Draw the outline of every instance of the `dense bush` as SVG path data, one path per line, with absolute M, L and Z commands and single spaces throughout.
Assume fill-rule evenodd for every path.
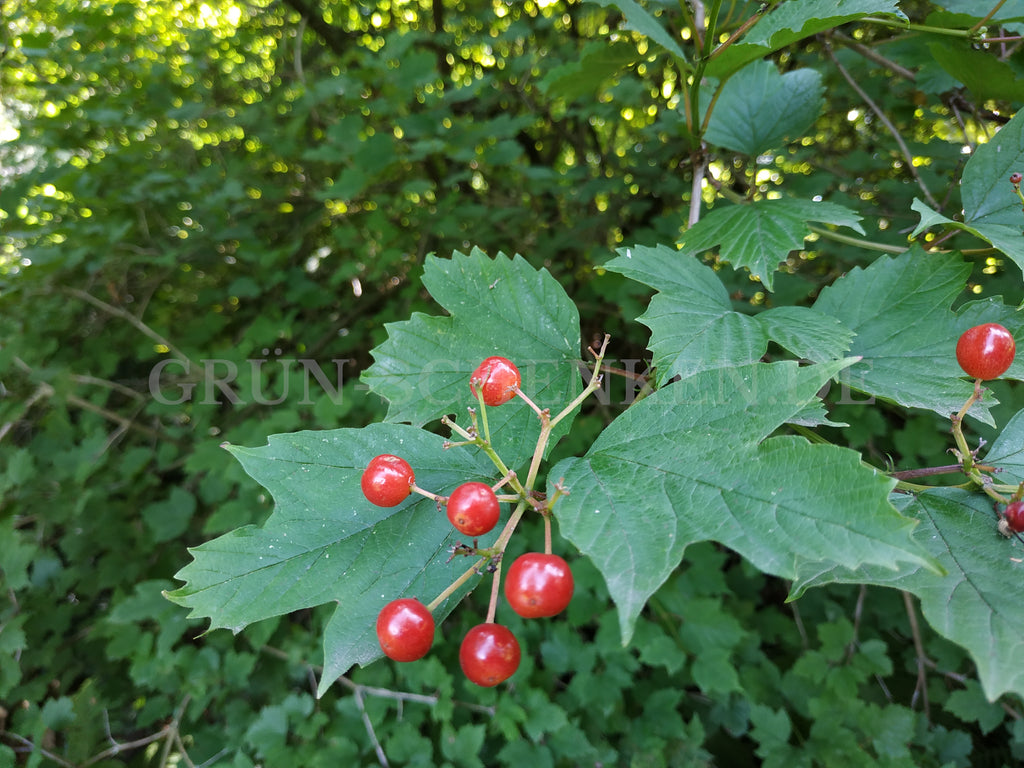
M 850 0 L 577 3 L 117 2 L 27 1 L 3 4 L 0 137 L 0 567 L 8 600 L 0 613 L 0 765 L 269 765 L 1003 765 L 1023 758 L 1020 543 L 995 534 L 996 513 L 974 476 L 906 472 L 955 463 L 949 417 L 973 391 L 952 358 L 956 336 L 970 324 L 995 319 L 1019 334 L 1024 220 L 1008 175 L 1024 167 L 1024 124 L 1014 117 L 1024 14 L 1015 2 Z M 574 480 L 553 514 L 576 576 L 576 594 L 564 617 L 537 622 L 498 610 L 526 650 L 518 674 L 494 690 L 469 685 L 458 670 L 458 640 L 488 611 L 487 586 L 467 596 L 443 623 L 430 656 L 413 664 L 347 665 L 330 644 L 351 617 L 302 585 L 289 606 L 260 594 L 240 619 L 194 592 L 208 539 L 270 530 L 285 508 L 260 464 L 287 441 L 352 435 L 353 454 L 398 439 L 431 440 L 440 414 L 399 408 L 393 376 L 415 373 L 410 331 L 460 314 L 439 295 L 453 264 L 455 289 L 487 275 L 498 300 L 467 325 L 510 331 L 501 342 L 520 350 L 537 311 L 519 292 L 532 279 L 553 287 L 542 305 L 579 313 L 578 327 L 559 328 L 565 393 L 580 390 L 567 365 L 610 333 L 608 394 L 588 400 L 548 457 L 553 477 Z M 613 478 L 640 520 L 615 533 L 647 547 L 629 568 L 587 539 L 585 473 L 631 441 L 702 472 L 728 474 L 730 492 L 761 491 L 800 454 L 802 504 L 820 507 L 777 542 L 764 530 L 708 533 L 720 508 L 708 501 L 688 537 L 649 538 L 642 520 L 667 512 L 647 495 L 659 473 Z M 729 431 L 660 443 L 653 412 L 681 431 L 670 396 L 688 390 L 698 402 L 712 380 L 737 391 L 765 371 L 793 371 L 773 411 L 736 397 Z M 1001 471 L 987 489 L 1021 482 L 1019 361 L 965 420 L 966 440 Z M 528 515 L 516 533 L 516 551 L 544 546 L 543 524 Z M 861 542 L 841 540 L 844 519 L 857 531 L 861 514 L 879 522 Z M 670 520 L 678 524 L 692 486 L 671 486 Z M 706 345 L 686 336 L 703 318 L 720 323 Z M 452 343 L 471 356 L 482 347 L 463 327 Z

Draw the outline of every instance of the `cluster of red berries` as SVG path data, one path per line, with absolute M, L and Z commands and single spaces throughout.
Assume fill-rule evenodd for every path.
M 448 519 L 459 532 L 470 537 L 484 536 L 494 528 L 500 518 L 500 506 L 495 487 L 476 481 L 462 483 L 446 499 L 417 488 L 412 467 L 405 460 L 395 455 L 383 454 L 372 459 L 363 474 L 361 484 L 364 495 L 373 504 L 386 507 L 397 506 L 414 491 L 434 499 L 446 507 Z M 533 552 L 519 556 L 510 566 L 504 582 L 504 595 L 511 608 L 524 619 L 556 616 L 567 607 L 574 590 L 573 576 L 566 560 L 554 554 Z M 521 656 L 519 643 L 508 627 L 489 621 L 469 629 L 460 647 L 460 664 L 468 679 L 481 686 L 494 686 L 509 678 L 518 668 Z M 416 598 L 400 598 L 388 603 L 378 615 L 376 630 L 381 649 L 391 659 L 402 662 L 419 660 L 428 652 L 433 642 L 435 625 L 431 609 Z M 483 361 L 470 378 L 470 391 L 487 406 L 499 406 L 509 401 L 519 392 L 520 374 L 515 365 L 504 357 L 490 357 Z

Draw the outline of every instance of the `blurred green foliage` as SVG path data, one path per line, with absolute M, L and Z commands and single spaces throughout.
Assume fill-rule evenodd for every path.
M 259 623 L 238 636 L 204 630 L 161 596 L 193 544 L 268 515 L 270 501 L 218 444 L 260 444 L 273 432 L 370 424 L 385 410 L 357 381 L 387 323 L 431 306 L 418 281 L 424 255 L 472 247 L 518 253 L 555 274 L 580 309 L 584 342 L 607 330 L 623 366 L 642 373 L 646 335 L 633 321 L 647 303 L 639 287 L 601 269 L 617 245 L 674 243 L 687 227 L 694 160 L 680 101 L 683 73 L 656 46 L 624 29 L 617 7 L 573 2 L 288 2 L 5 0 L 0 3 L 0 562 L 6 601 L 0 603 L 0 765 L 354 765 L 549 766 L 850 765 L 927 766 L 1010 765 L 1024 758 L 1019 701 L 986 702 L 964 652 L 933 634 L 898 592 L 848 587 L 815 590 L 787 605 L 787 588 L 720 547 L 698 544 L 641 617 L 632 646 L 623 649 L 604 583 L 584 560 L 577 565 L 577 595 L 564 619 L 536 624 L 503 617 L 530 648 L 514 686 L 481 691 L 459 676 L 454 639 L 422 663 L 358 668 L 318 700 L 313 676 L 327 613 L 313 609 Z M 925 186 L 949 214 L 959 210 L 956 179 L 970 148 L 1013 113 L 1004 91 L 976 93 L 943 66 L 932 36 L 856 23 L 789 46 L 772 57 L 784 70 L 813 65 L 822 73 L 827 105 L 803 140 L 754 159 L 722 150 L 712 158 L 717 182 L 742 195 L 779 188 L 859 210 L 870 240 L 901 247 L 916 222 L 909 203 Z M 712 258 L 740 311 L 809 301 L 838 275 L 873 258 L 871 251 L 822 238 L 791 254 L 771 293 Z M 880 467 L 948 463 L 940 420 L 879 405 L 838 436 Z M 1024 299 L 1018 271 L 993 253 L 972 255 L 971 295 Z M 610 402 L 593 405 L 555 456 L 576 454 L 622 407 L 632 390 L 616 381 Z M 759 2 L 725 1 L 718 21 L 727 33 L 758 12 Z M 684 29 L 696 3 L 652 7 L 670 27 Z M 984 48 L 994 63 L 1019 70 L 1016 39 Z M 441 629 L 451 641 L 477 620 L 466 608 Z M 866 105 L 865 95 L 885 114 L 913 157 L 913 174 L 887 125 Z M 900 5 L 913 22 L 929 21 L 929 2 Z M 1020 408 L 1018 392 L 1000 384 L 1006 414 Z M 1020 22 L 988 26 L 1013 39 Z M 958 247 L 982 246 L 959 234 Z

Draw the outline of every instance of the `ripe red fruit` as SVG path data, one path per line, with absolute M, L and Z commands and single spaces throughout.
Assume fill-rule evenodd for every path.
M 956 348 L 956 357 L 962 369 L 972 378 L 986 380 L 998 378 L 1010 367 L 1015 355 L 1015 340 L 1008 330 L 999 324 L 987 323 L 970 328 L 959 338 Z
M 509 569 L 504 582 L 504 594 L 511 608 L 519 615 L 526 618 L 551 617 L 561 612 L 569 605 L 574 589 L 574 581 L 570 567 L 562 557 L 553 554 L 527 553 L 517 558 Z
M 454 527 L 466 536 L 481 536 L 492 530 L 500 518 L 500 506 L 495 493 L 487 484 L 480 482 L 467 482 L 456 488 L 449 497 L 447 503 L 447 516 Z
M 373 504 L 383 507 L 392 507 L 398 505 L 409 495 L 414 478 L 413 470 L 403 458 L 389 454 L 383 454 L 372 459 L 363 474 L 361 480 L 361 485 L 364 496 Z
M 388 603 L 378 615 L 376 630 L 380 645 L 384 653 L 391 659 L 402 662 L 414 661 L 423 657 L 429 650 L 433 642 L 435 623 L 431 613 L 419 600 L 412 598 L 401 598 Z
M 1008 528 L 1012 531 L 1019 533 L 1024 532 L 1024 501 L 1018 501 L 1009 503 L 1004 511 L 1004 517 Z
M 478 685 L 491 688 L 509 678 L 518 668 L 521 657 L 521 650 L 518 642 L 510 630 L 501 624 L 485 623 L 473 627 L 466 635 L 461 645 L 459 654 L 460 666 L 469 680 Z
M 470 388 L 475 398 L 477 394 L 477 386 L 479 385 L 484 403 L 488 406 L 499 406 L 509 401 L 514 395 L 514 388 L 518 388 L 521 382 L 520 374 L 516 366 L 506 358 L 498 356 L 493 356 L 484 360 L 473 373 L 470 380 Z

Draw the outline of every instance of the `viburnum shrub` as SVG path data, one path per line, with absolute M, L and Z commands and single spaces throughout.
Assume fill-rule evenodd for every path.
M 327 603 L 336 606 L 325 631 L 321 693 L 354 664 L 369 665 L 397 644 L 396 658 L 417 658 L 427 631 L 388 622 L 394 602 L 414 598 L 438 625 L 481 583 L 491 593 L 485 617 L 460 641 L 460 663 L 469 681 L 490 687 L 513 675 L 526 648 L 496 618 L 502 595 L 520 617 L 559 615 L 572 594 L 571 576 L 540 565 L 587 558 L 607 582 L 624 644 L 629 642 L 646 603 L 685 561 L 689 545 L 710 540 L 742 556 L 756 569 L 787 581 L 793 601 L 815 586 L 853 583 L 894 588 L 917 597 L 928 623 L 972 656 L 986 697 L 1024 692 L 1024 545 L 1016 535 L 1024 486 L 1024 412 L 1010 415 L 989 445 L 972 435 L 972 421 L 996 428 L 991 378 L 1022 380 L 1024 368 L 1013 356 L 1024 318 L 999 298 L 976 299 L 968 288 L 973 265 L 950 242 L 968 237 L 1024 267 L 1021 177 L 1024 164 L 1024 115 L 1015 116 L 969 152 L 958 187 L 962 209 L 946 217 L 908 154 L 904 164 L 928 201 L 915 200 L 896 214 L 920 219 L 902 246 L 868 241 L 860 213 L 795 184 L 783 192 L 761 183 L 774 150 L 815 122 L 824 94 L 821 73 L 801 67 L 782 73 L 770 55 L 821 30 L 820 47 L 840 69 L 828 33 L 853 20 L 901 26 L 906 20 L 893 2 L 803 0 L 764 7 L 727 37 L 716 33 L 717 2 L 691 36 L 703 50 L 693 58 L 655 15 L 636 3 L 617 4 L 627 23 L 672 57 L 679 98 L 677 127 L 694 173 L 690 216 L 675 242 L 622 247 L 596 270 L 622 294 L 649 292 L 647 310 L 636 319 L 649 330 L 647 370 L 638 375 L 614 364 L 625 352 L 588 317 L 585 346 L 578 309 L 557 280 L 522 257 L 473 251 L 424 258 L 422 282 L 441 310 L 391 324 L 361 382 L 388 403 L 386 418 L 365 428 L 274 434 L 263 448 L 226 447 L 277 502 L 264 526 L 242 528 L 197 547 L 169 598 L 235 632 L 260 619 Z M 837 405 L 848 419 L 882 410 L 887 418 L 929 411 L 948 423 L 950 464 L 900 468 L 842 445 L 845 424 L 830 419 Z M 815 248 L 864 246 L 862 264 L 819 274 L 813 291 L 784 290 L 785 282 L 814 259 L 801 250 L 812 236 Z M 619 375 L 629 381 L 627 395 L 592 442 L 573 432 L 581 407 L 612 405 L 607 383 Z M 546 550 L 506 564 L 506 552 L 527 515 L 544 523 Z M 599 45 L 588 62 L 548 76 L 545 88 L 573 94 L 582 71 L 609 72 Z M 729 266 L 756 283 L 760 300 L 735 303 Z M 387 478 L 374 469 L 382 456 L 398 456 L 410 469 Z M 740 156 L 748 158 L 746 177 L 728 170 Z M 982 44 L 984 20 L 964 34 Z M 550 453 L 567 436 L 558 461 Z

